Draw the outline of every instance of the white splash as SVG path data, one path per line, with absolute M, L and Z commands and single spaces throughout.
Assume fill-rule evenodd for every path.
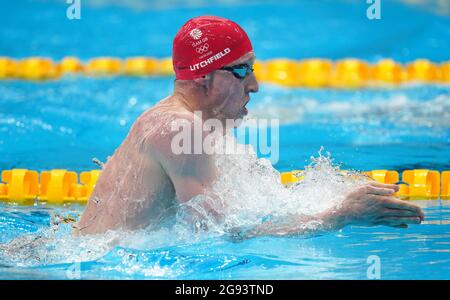
M 232 228 L 247 227 L 261 224 L 265 219 L 270 218 L 282 219 L 292 214 L 307 215 L 314 215 L 339 205 L 347 193 L 360 184 L 365 179 L 356 172 L 350 176 L 344 175 L 338 166 L 333 165 L 330 156 L 323 156 L 320 149 L 318 158 L 311 157 L 312 162 L 303 173 L 304 179 L 296 185 L 287 188 L 280 183 L 280 173 L 274 169 L 268 160 L 258 158 L 250 145 L 235 144 L 235 148 L 246 147 L 237 154 L 218 155 L 216 160 L 219 174 L 218 178 L 210 190 L 203 194 L 192 199 L 180 207 L 177 217 L 179 223 L 195 223 L 199 228 L 207 228 L 220 234 L 224 234 Z M 226 143 L 236 143 L 233 137 L 225 135 Z

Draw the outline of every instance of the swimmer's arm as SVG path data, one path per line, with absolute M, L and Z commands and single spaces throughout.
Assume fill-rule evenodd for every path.
M 216 177 L 216 169 L 213 156 L 205 154 L 186 154 L 174 155 L 168 152 L 162 160 L 163 168 L 173 184 L 178 202 L 181 204 L 185 203 L 199 195 L 204 194 L 212 185 Z M 209 201 L 202 201 L 202 209 L 198 211 L 190 207 L 186 207 L 190 214 L 190 221 L 195 228 L 198 224 L 202 224 L 201 229 L 207 230 L 206 223 L 201 222 L 208 218 L 211 218 L 217 221 L 223 217 L 217 206 L 222 202 L 218 201 L 210 201 L 215 204 L 214 208 Z M 212 198 L 214 195 L 210 195 Z
M 424 214 L 419 206 L 401 200 L 393 196 L 399 189 L 398 185 L 388 184 L 383 184 L 375 182 L 370 182 L 365 185 L 358 187 L 347 195 L 340 206 L 332 208 L 325 212 L 314 216 L 292 215 L 282 220 L 269 221 L 243 232 L 243 237 L 246 238 L 263 235 L 271 235 L 280 236 L 300 234 L 316 233 L 322 231 L 330 231 L 340 229 L 347 225 L 377 226 L 382 225 L 397 228 L 407 228 L 409 224 L 420 224 L 424 219 Z
M 173 148 L 172 142 L 180 132 L 176 131 L 171 131 L 169 127 L 167 135 L 161 136 L 156 142 L 154 139 L 148 148 L 152 156 L 157 158 L 162 168 L 170 179 L 175 189 L 177 199 L 183 203 L 202 193 L 211 186 L 216 177 L 216 170 L 214 156 L 202 152 L 201 154 L 182 153 L 176 154 Z M 194 146 L 195 140 L 194 141 L 195 132 L 193 130 L 190 135 L 192 139 L 189 144 Z M 188 121 L 192 122 L 189 116 L 183 116 Z M 191 129 L 195 127 L 192 124 Z M 182 141 L 186 143 L 190 141 Z
M 335 209 L 330 209 L 324 212 L 314 215 L 301 215 L 297 214 L 286 216 L 281 219 L 272 219 L 264 222 L 251 228 L 245 229 L 235 229 L 231 232 L 233 236 L 239 239 L 246 239 L 261 236 L 280 236 L 278 237 L 286 236 L 305 235 L 316 234 L 324 232 L 339 230 L 345 226 L 345 217 L 340 214 L 340 212 Z
M 214 155 L 210 155 L 206 153 L 196 154 L 190 154 L 182 153 L 178 154 L 174 153 L 172 143 L 178 132 L 166 127 L 164 130 L 166 134 L 152 138 L 144 142 L 149 154 L 159 162 L 161 167 L 172 183 L 178 203 L 183 204 L 210 189 L 217 176 L 217 172 Z M 185 208 L 190 212 L 189 220 L 194 227 L 207 218 L 210 219 L 220 220 L 223 216 L 220 208 L 215 205 L 221 201 L 214 201 L 214 208 L 209 201 L 204 201 L 201 212 L 189 207 Z M 181 118 L 192 122 L 191 116 L 179 116 Z M 207 230 L 205 223 L 202 223 L 201 229 Z M 195 138 L 195 132 L 191 131 L 190 137 Z M 192 139 L 190 145 L 195 145 Z M 194 125 L 189 128 L 194 128 Z

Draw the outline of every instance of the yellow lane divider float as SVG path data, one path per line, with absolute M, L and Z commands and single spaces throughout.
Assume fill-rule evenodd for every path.
M 378 182 L 386 184 L 399 184 L 400 188 L 396 195 L 405 199 L 414 200 L 418 199 L 422 200 L 427 199 L 450 199 L 450 171 L 444 171 L 440 173 L 436 171 L 424 169 L 417 169 L 413 170 L 405 170 L 402 174 L 402 180 L 400 181 L 399 172 L 388 170 L 375 170 L 364 172 L 363 174 Z M 303 171 L 297 170 L 281 173 L 281 181 L 284 185 L 289 186 L 298 182 L 304 178 Z M 348 172 L 342 171 L 344 175 Z
M 100 170 L 94 170 L 80 173 L 80 184 L 78 181 L 78 174 L 72 171 L 57 169 L 49 171 L 42 171 L 40 174 L 40 180 L 38 180 L 38 172 L 25 169 L 2 170 L 2 181 L 5 183 L 0 183 L 0 200 L 20 204 L 34 204 L 36 199 L 40 202 L 44 202 L 52 204 L 77 203 L 86 203 L 94 188 L 97 180 L 100 174 Z
M 326 88 L 354 88 L 392 86 L 407 83 L 450 84 L 450 61 L 438 64 L 425 59 L 418 59 L 404 65 L 389 59 L 383 59 L 372 64 L 358 59 L 350 58 L 334 61 L 319 58 L 302 60 L 282 59 L 273 59 L 265 61 L 257 60 L 254 66 L 256 77 L 262 82 L 267 82 L 289 87 Z M 42 57 L 32 57 L 19 60 L 6 57 L 0 57 L 0 79 L 16 79 L 40 81 L 44 80 L 57 79 L 66 74 L 81 74 L 93 77 L 122 75 L 129 76 L 169 76 L 173 75 L 171 58 L 133 57 L 123 59 L 111 57 L 101 57 L 93 58 L 84 63 L 76 57 L 66 57 L 58 62 Z
M 33 204 L 37 201 L 52 204 L 80 203 L 83 204 L 87 202 L 94 188 L 101 171 L 95 170 L 80 173 L 79 180 L 76 172 L 60 169 L 39 172 L 25 169 L 2 170 L 0 188 L 0 200 L 10 203 L 19 204 Z M 450 171 L 444 171 L 440 173 L 437 171 L 422 169 L 417 169 L 413 170 L 405 170 L 402 174 L 402 182 L 397 171 L 385 170 L 373 170 L 362 173 L 378 182 L 388 184 L 399 183 L 400 189 L 396 195 L 405 199 L 413 200 L 416 199 L 450 199 Z M 290 186 L 304 179 L 304 170 L 294 170 L 293 171 L 281 173 L 281 183 L 286 186 Z M 344 175 L 348 175 L 349 171 L 341 171 Z

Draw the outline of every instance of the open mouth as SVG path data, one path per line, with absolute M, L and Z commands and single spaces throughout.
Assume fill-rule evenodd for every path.
M 248 97 L 245 103 L 242 108 L 242 111 L 243 115 L 247 115 L 248 113 L 248 108 L 247 110 L 246 106 L 250 100 L 250 98 Z

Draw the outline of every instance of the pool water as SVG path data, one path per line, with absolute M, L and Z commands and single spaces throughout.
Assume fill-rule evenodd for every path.
M 175 239 L 169 228 L 156 231 L 144 230 L 131 234 L 114 233 L 100 237 L 73 238 L 70 234 L 72 224 L 62 224 L 57 228 L 49 224 L 57 215 L 79 217 L 84 207 L 75 205 L 63 207 L 41 205 L 29 207 L 0 204 L 0 279 L 54 279 L 135 279 L 370 279 L 368 272 L 373 254 L 380 260 L 381 279 L 450 279 L 450 203 L 445 200 L 416 200 L 416 204 L 424 207 L 426 219 L 422 225 L 412 225 L 407 229 L 351 227 L 321 235 L 283 238 L 263 237 L 237 242 L 226 235 L 192 236 L 181 230 Z M 137 55 L 170 56 L 172 39 L 179 27 L 190 17 L 202 14 L 215 14 L 233 19 L 248 31 L 259 59 L 281 57 L 294 58 L 323 57 L 333 59 L 356 57 L 371 62 L 388 56 L 402 63 L 421 57 L 437 62 L 448 60 L 450 51 L 450 17 L 430 9 L 395 1 L 383 2 L 382 21 L 370 21 L 365 17 L 366 1 L 257 1 L 209 4 L 173 1 L 155 2 L 160 6 L 145 5 L 137 8 L 133 0 L 120 6 L 101 6 L 85 4 L 80 21 L 68 21 L 65 14 L 66 6 L 56 1 L 20 1 L 1 2 L 0 16 L 6 25 L 0 28 L 0 55 L 19 58 L 38 55 L 58 59 L 72 54 L 83 59 L 103 55 L 126 57 Z M 396 89 L 332 90 L 290 89 L 264 83 L 248 105 L 251 118 L 280 118 L 280 160 L 273 166 L 280 171 L 305 168 L 323 145 L 340 168 L 354 170 L 427 168 L 441 171 L 450 169 L 450 86 L 410 84 Z M 25 168 L 41 171 L 56 168 L 64 168 L 79 172 L 97 168 L 92 162 L 93 156 L 104 161 L 120 144 L 135 119 L 144 111 L 169 94 L 173 88 L 173 78 L 101 78 L 66 77 L 60 80 L 46 82 L 0 81 L 0 169 Z
M 29 257 L 16 257 L 16 263 L 0 261 L 0 279 L 23 279 L 27 278 L 42 279 L 237 279 L 368 279 L 368 269 L 374 263 L 368 260 L 373 254 L 378 257 L 381 265 L 380 274 L 381 279 L 447 279 L 450 271 L 450 216 L 449 201 L 424 201 L 419 204 L 425 207 L 426 220 L 424 224 L 411 226 L 407 229 L 395 229 L 384 227 L 348 227 L 338 232 L 312 237 L 296 237 L 282 238 L 260 237 L 236 243 L 224 237 L 209 238 L 193 242 L 185 242 L 167 246 L 149 247 L 144 243 L 154 243 L 154 236 L 138 233 L 133 237 L 128 237 L 128 242 L 132 240 L 133 247 L 113 247 L 109 251 L 102 241 L 96 240 L 96 249 L 98 257 L 89 259 L 90 254 L 86 253 L 88 241 L 78 244 L 67 237 L 67 228 L 61 230 L 65 238 L 55 238 L 43 246 L 23 246 L 22 254 Z M 50 215 L 56 212 L 75 215 L 82 210 L 82 206 L 61 209 L 44 207 L 16 208 L 1 206 L 2 211 L 0 217 L 1 242 L 30 233 L 48 231 Z M 47 256 L 44 251 L 54 254 L 53 260 L 59 262 L 46 263 Z M 60 252 L 51 248 L 56 246 L 61 248 Z

